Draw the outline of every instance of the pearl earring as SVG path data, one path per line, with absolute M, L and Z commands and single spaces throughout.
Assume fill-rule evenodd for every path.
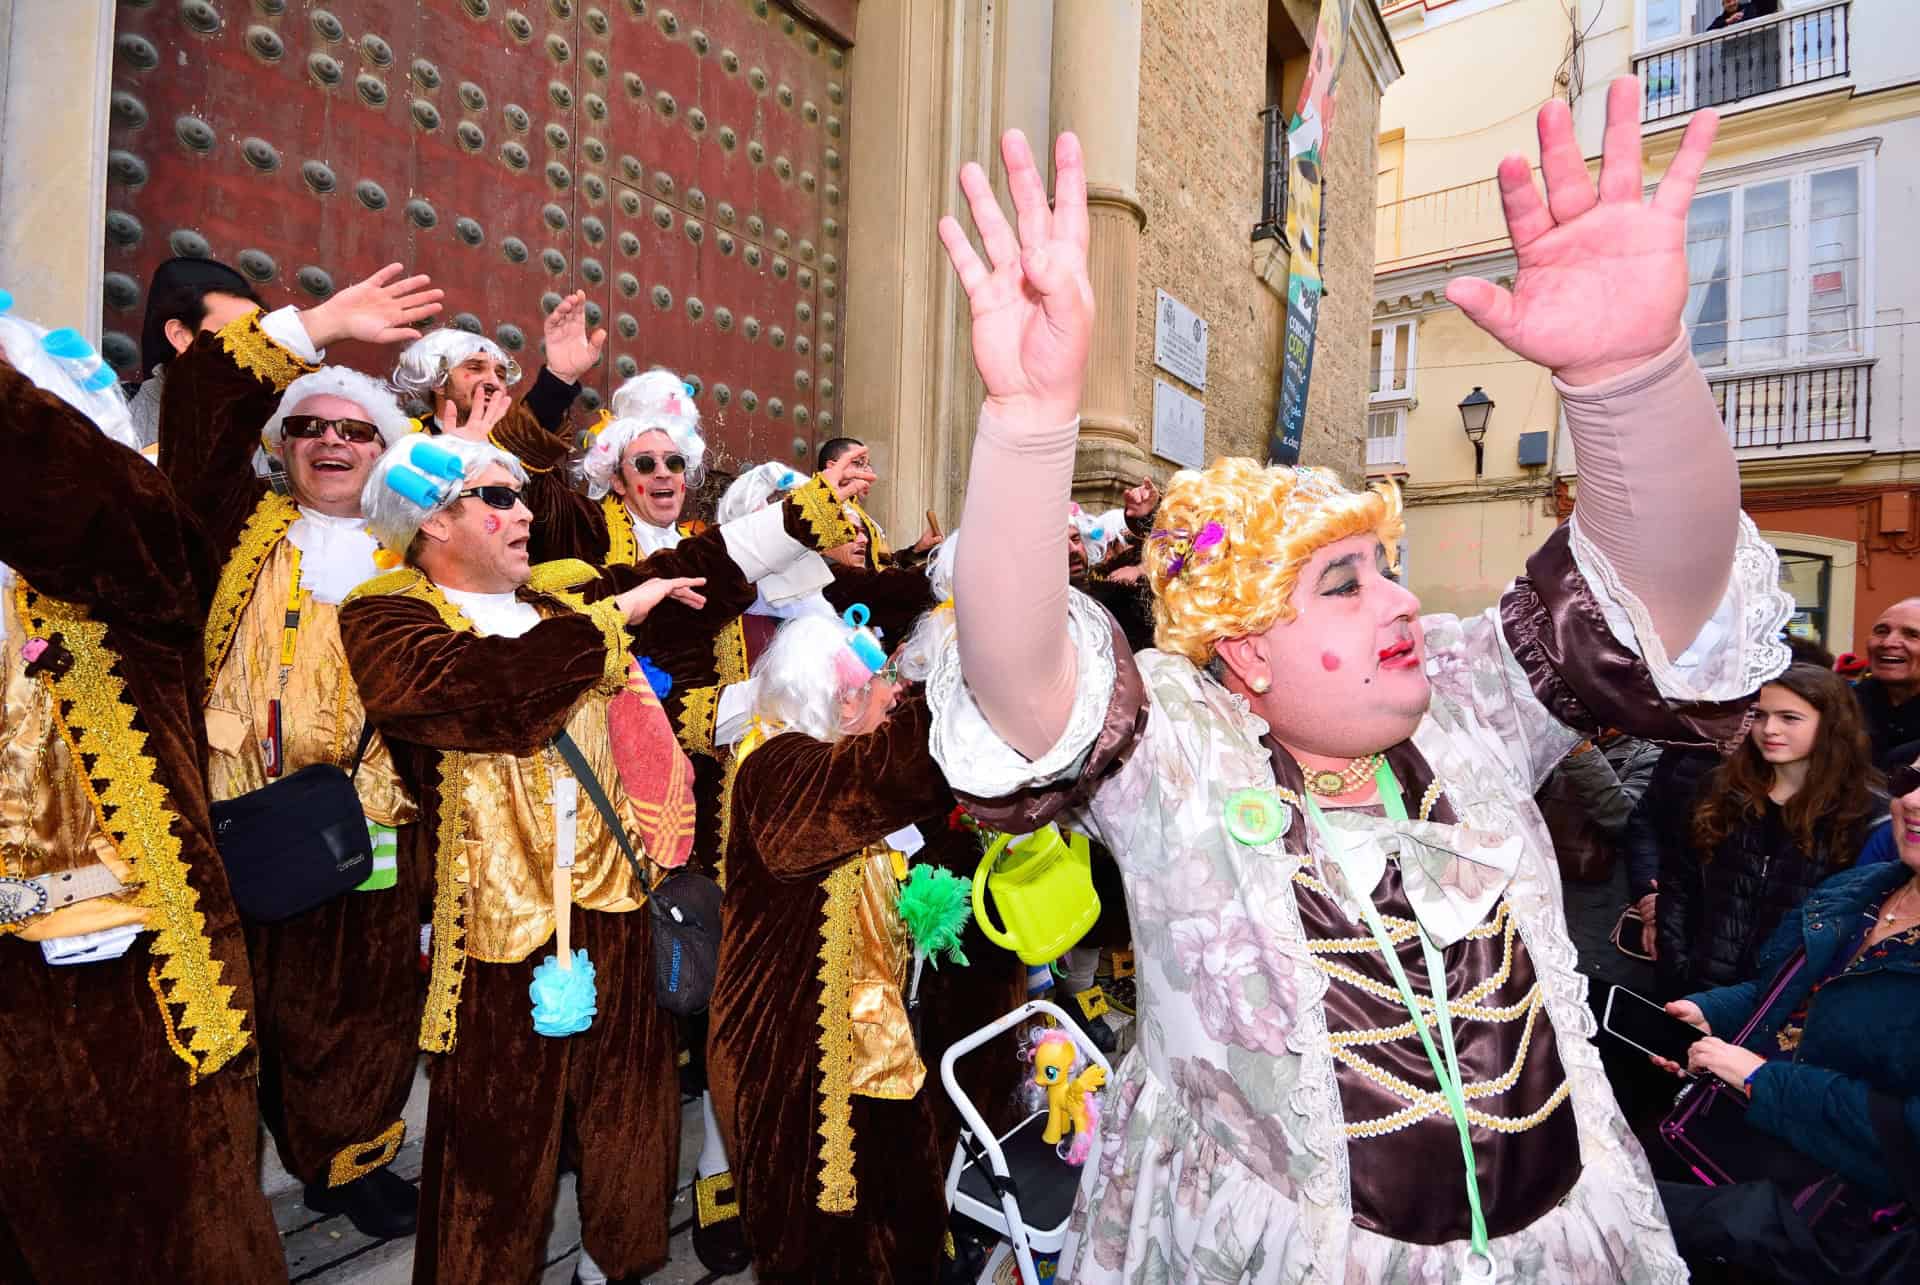
M 1252 692 L 1256 694 L 1266 694 L 1270 688 L 1270 679 L 1264 676 L 1253 678 L 1248 684 Z

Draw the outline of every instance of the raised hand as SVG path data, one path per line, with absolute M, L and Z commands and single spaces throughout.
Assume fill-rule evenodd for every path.
M 411 341 L 420 337 L 416 324 L 440 312 L 444 290 L 430 288 L 430 278 L 424 274 L 402 278 L 403 266 L 393 262 L 364 279 L 338 291 L 326 301 L 301 313 L 301 320 L 312 342 L 319 347 L 349 339 L 384 345 Z
M 1123 493 L 1123 511 L 1126 518 L 1135 520 L 1149 517 L 1156 511 L 1159 501 L 1159 494 L 1154 480 L 1150 476 L 1142 479 L 1139 484 Z
M 614 601 L 626 614 L 629 624 L 637 624 L 644 620 L 653 608 L 669 597 L 696 609 L 704 607 L 707 598 L 696 590 L 707 582 L 704 577 L 686 578 L 662 578 L 651 579 L 619 595 Z
M 1001 149 L 1019 229 L 1017 238 L 998 205 L 984 170 L 974 162 L 962 167 L 959 178 L 988 259 L 984 264 L 954 216 L 942 217 L 938 234 L 971 305 L 973 358 L 985 385 L 989 408 L 1002 423 L 1055 427 L 1077 415 L 1095 315 L 1093 294 L 1087 271 L 1088 224 L 1084 164 L 1077 137 L 1065 132 L 1055 140 L 1055 199 L 1051 209 L 1029 145 L 1020 130 L 1009 130 L 1002 138 Z
M 437 398 L 435 419 L 442 432 L 450 436 L 478 442 L 487 442 L 493 429 L 503 419 L 512 406 L 512 401 L 508 393 L 501 389 L 488 390 L 483 388 L 476 393 L 466 422 L 461 424 L 457 408 L 451 400 L 443 396 Z
M 1537 125 L 1546 199 L 1535 189 L 1525 157 L 1515 154 L 1500 162 L 1498 180 L 1519 270 L 1510 292 L 1480 278 L 1460 277 L 1449 283 L 1446 297 L 1517 356 L 1547 367 L 1568 384 L 1587 386 L 1628 370 L 1663 352 L 1679 336 L 1688 287 L 1685 238 L 1687 212 L 1719 122 L 1712 110 L 1696 112 L 1652 201 L 1643 201 L 1639 82 L 1625 76 L 1609 86 L 1601 173 L 1597 194 L 1574 136 L 1570 108 L 1558 99 L 1540 109 Z
M 545 319 L 544 328 L 545 357 L 547 368 L 557 377 L 568 383 L 576 382 L 600 360 L 607 337 L 604 327 L 588 334 L 586 319 L 586 293 L 577 291 L 564 299 Z

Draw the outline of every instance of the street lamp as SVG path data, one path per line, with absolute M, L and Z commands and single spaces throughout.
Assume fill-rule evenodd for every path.
M 1484 439 L 1492 410 L 1496 404 L 1484 392 L 1481 386 L 1474 386 L 1472 390 L 1458 405 L 1462 420 L 1464 432 L 1473 445 L 1475 456 L 1475 477 L 1479 478 L 1483 471 Z

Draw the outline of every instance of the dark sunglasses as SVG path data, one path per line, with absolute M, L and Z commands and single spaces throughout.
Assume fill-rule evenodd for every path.
M 655 471 L 656 457 L 650 453 L 639 453 L 632 458 L 632 466 L 637 474 L 647 475 Z M 686 467 L 686 460 L 681 454 L 667 454 L 659 461 L 666 472 L 675 475 L 683 474 Z
M 490 484 L 469 488 L 458 492 L 456 498 L 476 497 L 488 506 L 498 510 L 510 510 L 521 501 L 521 490 L 504 484 Z
M 1891 798 L 1902 798 L 1920 788 L 1920 766 L 1909 764 L 1892 769 L 1887 776 L 1889 793 Z
M 351 418 L 331 418 L 308 415 L 286 416 L 283 422 L 283 432 L 287 438 L 314 439 L 322 438 L 328 428 L 332 428 L 343 441 L 356 444 L 385 443 L 378 428 L 370 422 Z

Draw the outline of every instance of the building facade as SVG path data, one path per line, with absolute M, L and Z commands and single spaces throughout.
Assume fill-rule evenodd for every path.
M 1891 602 L 1920 592 L 1920 533 L 1913 529 L 1919 443 L 1903 421 L 1920 390 L 1920 370 L 1907 357 L 1920 315 L 1920 273 L 1897 239 L 1920 215 L 1920 36 L 1899 5 L 1880 0 L 1791 0 L 1726 24 L 1720 0 L 1633 0 L 1628 4 L 1531 5 L 1519 0 L 1409 0 L 1386 13 L 1409 72 L 1383 103 L 1375 310 L 1376 362 L 1369 448 L 1374 468 L 1406 478 L 1413 583 L 1437 609 L 1475 609 L 1494 599 L 1550 524 L 1570 513 L 1579 473 L 1546 372 L 1507 359 L 1440 295 L 1452 274 L 1500 277 L 1514 271 L 1494 184 L 1449 181 L 1491 168 L 1505 152 L 1530 150 L 1532 112 L 1551 95 L 1571 99 L 1584 152 L 1598 164 L 1606 83 L 1629 72 L 1643 79 L 1642 131 L 1649 191 L 1664 171 L 1693 112 L 1710 106 L 1722 115 L 1721 131 L 1689 215 L 1689 331 L 1739 457 L 1744 505 L 1782 555 L 1783 581 L 1801 607 L 1789 628 L 1841 652 L 1861 645 L 1874 617 Z M 1478 477 L 1459 405 L 1477 385 L 1491 401 Z M 1469 96 L 1458 92 L 1460 69 L 1492 49 L 1506 71 Z
M 1019 125 L 1040 149 L 1061 128 L 1079 131 L 1088 156 L 1099 323 L 1084 409 L 1077 488 L 1095 502 L 1173 464 L 1154 454 L 1155 376 L 1203 403 L 1204 456 L 1261 450 L 1278 391 L 1286 257 L 1284 242 L 1257 240 L 1268 159 L 1261 109 L 1296 96 L 1318 8 L 1311 0 L 808 0 L 718 0 L 687 6 L 637 0 L 422 3 L 418 0 L 0 3 L 0 275 L 31 316 L 84 329 L 131 378 L 147 274 L 169 254 L 211 255 L 242 268 L 271 305 L 312 302 L 392 259 L 431 273 L 449 292 L 445 323 L 488 333 L 536 364 L 542 313 L 575 289 L 612 336 L 587 405 L 630 372 L 662 363 L 690 377 L 723 473 L 766 457 L 805 462 L 828 436 L 865 438 L 885 479 L 874 497 L 881 518 L 909 539 L 928 508 L 956 520 L 980 390 L 970 364 L 965 305 L 933 231 L 939 215 L 963 206 L 954 176 L 965 159 L 992 160 L 1001 130 Z M 1331 290 L 1322 318 L 1304 458 L 1359 475 L 1371 240 L 1369 183 L 1380 93 L 1399 68 L 1375 6 L 1361 0 L 1342 80 L 1328 169 L 1324 260 Z M 1210 354 L 1204 388 L 1155 369 L 1156 302 L 1164 289 L 1207 324 Z M 344 348 L 339 357 L 377 371 L 381 357 Z

